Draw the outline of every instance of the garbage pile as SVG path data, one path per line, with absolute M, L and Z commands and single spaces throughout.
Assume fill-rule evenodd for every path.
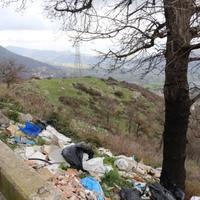
M 41 176 L 45 180 L 52 183 L 57 188 L 61 191 L 66 199 L 76 200 L 80 199 L 95 200 L 102 200 L 107 199 L 101 186 L 103 177 L 111 171 L 117 170 L 120 176 L 127 180 L 127 182 L 131 183 L 131 187 L 121 187 L 116 185 L 117 190 L 118 192 L 114 199 L 133 200 L 149 199 L 156 200 L 174 200 L 178 198 L 168 191 L 159 184 L 159 180 L 161 169 L 155 169 L 140 162 L 137 162 L 134 157 L 128 157 L 123 155 L 115 156 L 107 149 L 99 148 L 94 151 L 91 145 L 81 142 L 76 144 L 72 142 L 72 139 L 60 133 L 53 127 L 42 121 L 33 122 L 27 121 L 24 125 L 16 123 L 10 124 L 6 129 L 10 135 L 8 141 L 11 144 L 18 144 L 14 151 L 19 158 L 24 160 L 25 163 L 36 170 Z M 113 158 L 113 163 L 109 164 L 104 163 L 105 158 Z M 184 199 L 184 193 L 179 198 L 180 200 Z

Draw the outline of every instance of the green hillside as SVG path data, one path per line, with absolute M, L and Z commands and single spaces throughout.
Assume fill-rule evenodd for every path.
M 136 153 L 133 151 L 138 151 L 138 157 L 142 152 L 141 147 L 137 147 L 144 141 L 151 139 L 151 144 L 156 143 L 161 139 L 163 115 L 162 110 L 162 99 L 156 95 L 137 85 L 117 81 L 111 78 L 106 80 L 92 77 L 85 77 L 83 78 L 70 78 L 54 79 L 32 80 L 16 85 L 7 95 L 23 108 L 24 112 L 30 113 L 40 118 L 51 120 L 58 129 L 64 134 L 73 136 L 76 139 L 88 141 L 100 146 L 105 146 L 110 148 L 115 152 L 129 154 Z M 124 144 L 117 147 L 114 143 L 122 140 Z M 132 147 L 134 139 L 136 144 Z

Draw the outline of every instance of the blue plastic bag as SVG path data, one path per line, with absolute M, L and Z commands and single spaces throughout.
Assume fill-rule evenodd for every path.
M 95 178 L 91 177 L 84 177 L 86 178 L 82 178 L 81 181 L 82 185 L 87 189 L 95 192 L 96 195 L 98 200 L 104 200 L 104 194 L 100 184 L 99 183 Z
M 13 139 L 15 143 L 24 144 L 30 145 L 34 145 L 37 143 L 35 141 L 27 139 L 26 137 L 17 136 L 16 135 Z
M 21 131 L 28 135 L 28 136 L 37 137 L 41 131 L 41 128 L 38 126 L 30 122 L 26 122 L 25 127 L 20 128 Z

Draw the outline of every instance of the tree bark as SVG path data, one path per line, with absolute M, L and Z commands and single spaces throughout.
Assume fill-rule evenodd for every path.
M 189 49 L 191 38 L 189 30 L 189 25 L 192 14 L 192 0 L 164 0 L 165 12 L 168 33 L 167 38 L 167 43 L 165 57 L 166 57 L 165 80 L 164 90 L 165 106 L 165 120 L 164 131 L 163 136 L 164 140 L 163 161 L 161 177 L 161 184 L 168 189 L 170 188 L 170 183 L 173 183 L 183 190 L 185 190 L 185 185 L 186 173 L 185 169 L 186 149 L 186 135 L 188 127 L 189 118 L 190 112 L 190 106 L 189 89 L 187 77 L 188 63 L 190 53 Z

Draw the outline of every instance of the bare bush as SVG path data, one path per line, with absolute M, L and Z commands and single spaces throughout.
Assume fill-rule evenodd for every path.
M 10 88 L 11 84 L 16 83 L 21 77 L 22 72 L 24 72 L 25 68 L 25 66 L 23 65 L 15 64 L 17 63 L 13 60 L 4 60 L 6 61 L 1 61 L 0 64 L 0 81 L 7 84 L 7 87 Z

